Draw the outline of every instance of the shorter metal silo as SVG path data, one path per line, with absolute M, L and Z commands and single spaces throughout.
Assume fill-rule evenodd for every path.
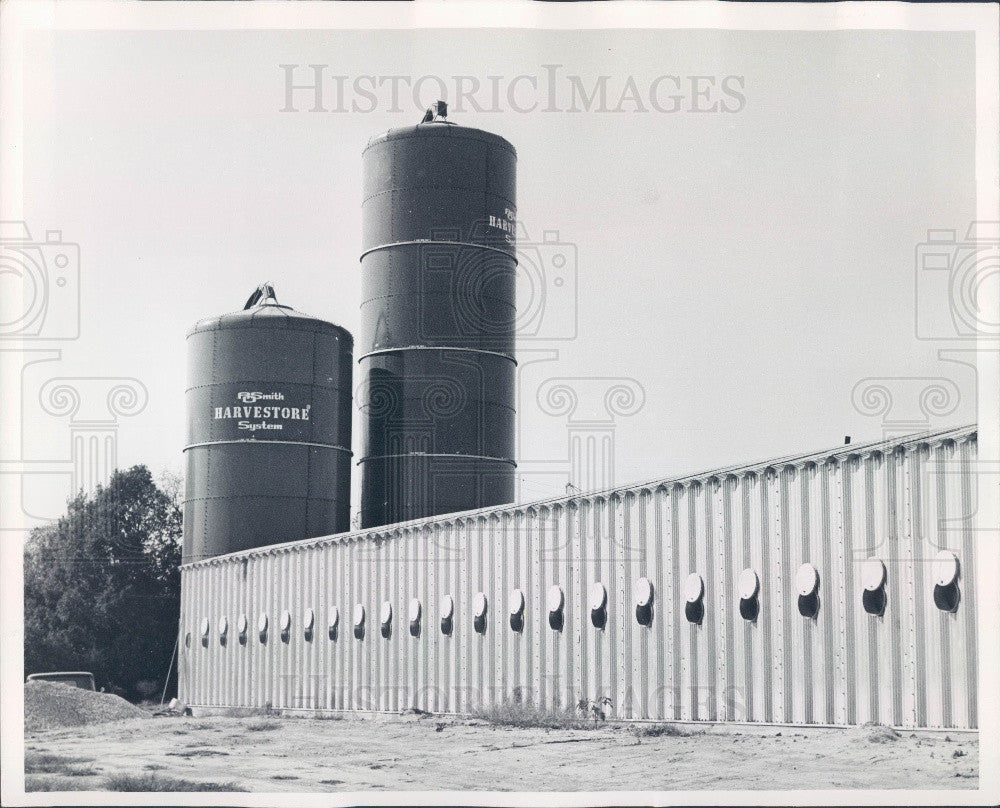
M 263 285 L 253 294 L 242 311 L 199 321 L 187 335 L 188 357 L 186 476 L 183 563 L 261 546 L 342 532 L 349 530 L 353 338 L 345 329 L 278 304 L 271 285 Z

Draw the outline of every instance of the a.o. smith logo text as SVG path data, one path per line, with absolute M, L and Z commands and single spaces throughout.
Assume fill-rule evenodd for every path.
M 283 394 L 279 392 L 266 393 L 260 392 L 244 392 L 237 393 L 237 398 L 244 403 L 254 403 L 261 400 L 266 400 L 283 401 L 285 398 Z
M 284 426 L 283 421 L 309 421 L 311 404 L 300 407 L 294 406 L 262 405 L 253 403 L 260 401 L 284 401 L 285 397 L 282 393 L 240 392 L 235 396 L 243 405 L 219 406 L 214 408 L 214 420 L 236 420 L 238 429 L 252 432 L 259 430 L 281 430 Z

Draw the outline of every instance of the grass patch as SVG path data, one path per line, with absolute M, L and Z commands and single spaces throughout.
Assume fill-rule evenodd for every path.
M 93 766 L 81 766 L 75 764 L 84 764 L 94 762 L 91 758 L 70 757 L 44 752 L 27 751 L 25 755 L 25 774 L 54 774 L 72 776 L 86 776 L 94 773 Z
M 245 730 L 252 732 L 272 731 L 280 728 L 281 724 L 276 721 L 259 720 L 250 722 L 245 725 Z
M 124 792 L 244 792 L 248 790 L 232 782 L 201 782 L 155 774 L 132 774 L 123 773 L 109 776 L 105 782 L 105 790 Z
M 639 737 L 655 738 L 656 737 L 689 737 L 692 733 L 673 724 L 665 723 L 660 724 L 636 724 L 631 727 L 632 732 Z
M 280 711 L 274 709 L 269 705 L 262 708 L 256 707 L 239 707 L 227 708 L 221 715 L 232 718 L 256 718 L 277 717 L 281 715 Z
M 25 774 L 25 792 L 32 792 L 79 791 L 88 790 L 92 787 L 83 784 L 71 777 L 51 774 Z
M 522 728 L 567 729 L 592 729 L 595 725 L 594 721 L 586 718 L 572 708 L 543 708 L 527 703 L 515 701 L 505 701 L 498 705 L 492 705 L 473 714 L 473 718 L 484 721 L 491 725 Z
M 173 756 L 185 758 L 217 756 L 227 756 L 231 753 L 204 746 L 193 746 L 181 751 L 174 751 L 163 753 L 167 756 Z
M 297 775 L 292 775 L 282 774 L 272 775 L 271 779 L 274 780 L 284 781 L 289 780 L 295 780 L 300 779 Z

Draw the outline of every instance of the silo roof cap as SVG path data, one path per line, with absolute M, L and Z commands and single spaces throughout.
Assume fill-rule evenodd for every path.
M 353 337 L 347 330 L 330 322 L 296 311 L 289 306 L 278 303 L 271 284 L 262 284 L 251 296 L 243 310 L 201 319 L 187 333 L 188 337 L 200 332 L 244 328 L 263 328 L 279 330 L 293 330 L 320 333 L 334 333 L 353 346 Z
M 429 122 L 403 127 L 394 128 L 380 134 L 371 137 L 364 151 L 388 141 L 432 136 L 449 137 L 477 140 L 507 149 L 516 156 L 516 149 L 510 142 L 500 135 L 480 129 L 460 125 L 451 121 L 439 120 L 434 120 Z

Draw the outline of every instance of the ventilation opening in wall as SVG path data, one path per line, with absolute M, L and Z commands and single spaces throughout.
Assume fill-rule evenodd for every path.
M 390 638 L 392 633 L 393 613 L 392 604 L 388 601 L 384 601 L 381 607 L 379 617 L 381 636 L 386 639 Z
M 633 586 L 633 598 L 635 605 L 635 616 L 637 621 L 640 625 L 649 626 L 652 624 L 653 616 L 653 607 L 654 589 L 651 581 L 644 576 L 636 580 Z
M 887 597 L 885 589 L 881 587 L 874 590 L 865 590 L 862 595 L 862 603 L 865 610 L 868 614 L 881 617 L 885 612 L 887 601 Z
M 935 557 L 933 567 L 935 585 L 933 593 L 933 597 L 936 607 L 945 612 L 954 612 L 958 609 L 960 594 L 958 585 L 959 575 L 959 561 L 957 555 L 950 550 L 941 550 Z
M 516 632 L 522 632 L 524 628 L 524 618 L 523 613 L 519 612 L 518 613 L 510 615 L 509 620 L 511 629 Z
M 960 598 L 960 593 L 957 581 L 947 585 L 935 585 L 933 596 L 935 605 L 939 610 L 950 613 L 955 613 L 958 609 Z
M 441 632 L 446 636 L 451 636 L 453 629 L 453 623 L 455 607 L 454 606 L 454 599 L 449 595 L 444 595 L 441 600 L 439 606 L 440 624 Z
M 685 605 L 685 616 L 688 622 L 693 624 L 700 625 L 703 620 L 705 612 L 703 601 L 700 599 L 694 602 L 687 602 Z
M 740 614 L 743 619 L 750 622 L 755 622 L 758 617 L 760 609 L 759 599 L 756 595 L 752 597 L 740 599 L 739 608 Z
M 806 618 L 814 618 L 818 615 L 819 607 L 819 595 L 815 591 L 807 595 L 798 595 L 798 610 L 801 615 Z
M 410 600 L 408 608 L 409 628 L 409 632 L 412 637 L 419 637 L 421 630 L 422 604 L 419 599 L 414 598 Z
M 354 637 L 358 640 L 362 640 L 365 635 L 365 627 L 366 611 L 362 603 L 356 603 L 352 612 L 353 631 Z
M 474 619 L 474 629 L 477 633 L 482 634 L 486 633 L 487 623 L 488 601 L 485 593 L 480 591 L 473 597 L 472 604 Z
M 607 622 L 607 590 L 601 582 L 596 582 L 591 586 L 590 599 L 590 618 L 593 625 L 599 629 L 603 629 Z M 646 593 L 639 593 L 638 594 L 643 595 Z
M 561 632 L 564 627 L 564 616 L 562 610 L 555 612 L 550 612 L 548 616 L 548 621 L 550 626 L 553 630 Z
M 800 615 L 806 618 L 815 618 L 819 610 L 819 594 L 820 583 L 819 572 L 813 564 L 805 562 L 798 569 L 795 580 L 798 593 L 798 600 L 797 604 Z

